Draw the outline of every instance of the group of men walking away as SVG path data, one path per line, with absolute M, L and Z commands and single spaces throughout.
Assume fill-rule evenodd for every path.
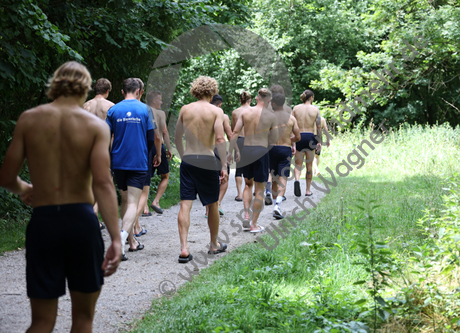
M 127 242 L 129 253 L 145 249 L 138 239 L 148 231 L 139 225 L 139 216 L 151 214 L 147 205 L 151 179 L 156 171 L 162 178 L 151 207 L 156 213 L 163 214 L 159 201 L 166 189 L 169 176 L 169 161 L 172 157 L 165 113 L 161 111 L 162 97 L 161 92 L 149 92 L 146 105 L 140 101 L 144 91 L 143 81 L 135 77 L 124 80 L 122 88 L 123 100 L 115 105 L 107 99 L 112 84 L 106 79 L 98 79 L 94 88 L 96 96 L 85 103 L 92 80 L 87 68 L 76 62 L 68 62 L 57 69 L 50 81 L 48 95 L 53 102 L 25 111 L 20 117 L 0 172 L 0 185 L 20 196 L 24 202 L 33 206 L 33 213 L 26 232 L 27 290 L 32 310 L 32 324 L 27 332 L 52 332 L 56 320 L 58 298 L 65 294 L 66 279 L 72 300 L 72 332 L 91 332 L 96 302 L 100 293 L 104 277 L 115 273 L 121 260 L 129 260 L 124 250 Z M 221 108 L 223 100 L 218 94 L 218 82 L 212 78 L 200 75 L 192 84 L 190 92 L 198 100 L 181 108 L 175 130 L 175 143 L 180 159 L 180 208 L 178 219 L 180 245 L 179 264 L 194 260 L 187 242 L 192 204 L 198 197 L 206 211 L 210 234 L 209 255 L 226 251 L 228 245 L 218 241 L 220 215 L 224 214 L 221 204 L 228 186 L 229 166 L 236 160 L 235 178 L 238 194 L 234 199 L 244 206 L 243 230 L 253 233 L 263 232 L 264 228 L 258 221 L 264 205 L 274 202 L 273 218 L 284 219 L 281 208 L 291 170 L 291 161 L 295 155 L 295 173 L 294 195 L 301 196 L 299 177 L 306 157 L 306 195 L 311 197 L 312 160 L 321 150 L 322 128 L 328 129 L 321 121 L 319 109 L 312 105 L 313 93 L 308 89 L 300 96 L 304 103 L 289 109 L 281 86 L 260 89 L 256 97 L 257 104 L 252 107 L 250 93 L 242 92 L 240 96 L 241 106 L 232 112 L 231 121 Z M 23 181 L 17 176 L 26 158 L 32 185 Z M 106 227 L 112 241 L 104 257 L 104 245 L 100 230 Z M 117 197 L 112 176 L 121 194 L 121 231 L 118 225 Z M 98 213 L 102 216 L 105 226 L 99 224 Z

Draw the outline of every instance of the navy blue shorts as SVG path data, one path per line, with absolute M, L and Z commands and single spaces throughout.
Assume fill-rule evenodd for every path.
M 184 155 L 180 167 L 180 192 L 181 200 L 196 200 L 196 195 L 198 193 L 201 203 L 205 206 L 218 201 L 220 186 L 220 163 L 215 156 L 203 155 Z
M 238 148 L 240 152 L 240 162 L 237 162 L 236 167 L 235 173 L 235 177 L 242 177 L 243 175 L 242 171 L 243 171 L 242 156 L 241 156 L 244 145 L 244 137 L 238 137 L 237 142 Z
M 268 148 L 261 146 L 244 146 L 242 153 L 242 161 L 244 165 L 243 170 L 243 174 L 245 178 L 250 179 L 254 179 L 254 181 L 262 183 L 268 181 L 269 173 L 269 157 Z
M 151 177 L 155 176 L 155 172 L 159 175 L 165 175 L 169 173 L 170 169 L 169 162 L 166 156 L 166 150 L 164 145 L 162 145 L 161 150 L 161 162 L 159 166 L 157 167 L 153 167 L 151 173 Z M 157 153 L 156 154 L 156 149 L 157 148 L 153 147 L 152 152 L 152 157 L 151 162 L 153 162 L 153 158 Z
M 301 139 L 300 141 L 296 143 L 296 150 L 300 152 L 303 151 L 308 150 L 312 151 L 316 149 L 317 141 L 314 134 L 309 132 L 305 132 L 301 133 Z
M 104 273 L 102 269 L 104 254 L 104 243 L 102 238 L 98 219 L 94 213 L 92 205 L 86 203 L 34 207 L 31 219 L 26 230 L 26 268 L 27 294 L 29 298 L 46 299 L 55 299 L 65 294 L 66 278 L 68 282 L 69 290 L 87 293 L 91 293 L 99 291 L 104 282 Z
M 269 152 L 270 164 L 270 170 L 273 170 L 273 174 L 277 176 L 282 176 L 287 178 L 290 177 L 290 165 L 292 157 L 292 151 L 291 147 L 284 146 L 280 146 L 274 145 Z
M 220 173 L 221 167 L 220 160 L 217 149 L 216 147 L 214 150 L 214 153 L 216 157 L 219 162 L 219 167 L 218 165 L 219 171 Z M 227 163 L 227 173 L 229 176 L 230 172 L 230 164 Z
M 127 191 L 127 187 L 130 186 L 141 189 L 143 189 L 145 183 L 147 178 L 147 171 L 142 171 L 120 170 L 114 170 L 114 177 L 116 181 L 118 189 L 123 191 Z M 147 185 L 151 184 L 149 182 Z

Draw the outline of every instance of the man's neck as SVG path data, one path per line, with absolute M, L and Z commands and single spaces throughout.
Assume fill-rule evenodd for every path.
M 210 103 L 212 99 L 212 97 L 202 97 L 199 101 Z
M 127 93 L 125 96 L 125 100 L 137 99 L 138 97 L 138 96 L 132 93 Z
M 94 97 L 96 99 L 107 99 L 108 95 L 109 94 L 99 94 Z
M 258 100 L 256 106 L 262 108 L 266 107 L 265 108 L 269 105 L 265 105 L 265 102 L 262 100 Z
M 84 96 L 77 96 L 73 95 L 69 96 L 64 96 L 62 95 L 52 102 L 54 103 L 57 104 L 62 104 L 79 106 L 81 107 L 86 99 L 86 95 Z

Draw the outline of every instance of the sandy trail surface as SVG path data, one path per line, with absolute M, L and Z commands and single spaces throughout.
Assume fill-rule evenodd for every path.
M 129 330 L 136 319 L 142 318 L 143 313 L 150 308 L 152 300 L 188 281 L 178 274 L 188 278 L 190 275 L 185 268 L 198 273 L 192 264 L 179 264 L 177 259 L 180 251 L 177 223 L 179 205 L 175 205 L 160 215 L 152 212 L 153 216 L 141 218 L 141 225 L 149 232 L 138 239 L 146 246 L 144 250 L 137 252 L 126 252 L 129 260 L 121 263 L 117 272 L 106 280 L 96 307 L 93 332 L 117 332 Z M 0 333 L 25 332 L 31 321 L 30 307 L 26 292 L 25 271 L 25 250 L 6 252 L 0 259 Z M 260 234 L 253 234 L 246 232 L 238 232 L 241 221 L 237 216 L 243 208 L 243 203 L 234 200 L 237 193 L 234 177 L 234 169 L 232 169 L 229 187 L 222 204 L 225 215 L 221 216 L 219 237 L 224 241 L 228 239 L 228 253 L 245 243 L 255 241 Z M 194 201 L 191 213 L 191 223 L 189 233 L 190 252 L 200 261 L 205 261 L 200 252 L 207 253 L 209 241 L 209 231 L 205 214 L 205 209 L 199 201 Z M 69 291 L 59 299 L 59 308 L 54 332 L 69 332 L 71 325 L 71 307 Z M 299 206 L 293 193 L 294 180 L 288 182 L 286 194 L 287 200 L 282 203 L 282 211 L 289 215 L 294 208 Z M 259 218 L 259 224 L 268 228 L 271 222 L 278 223 L 272 216 L 273 206 L 265 206 Z M 324 195 L 312 187 L 313 195 L 310 199 L 317 204 Z M 105 229 L 102 233 L 107 248 L 110 241 L 108 233 Z M 302 193 L 305 194 L 305 180 L 301 180 Z M 199 269 L 206 267 L 195 261 Z M 297 199 L 302 203 L 306 197 L 303 196 Z M 305 207 L 312 207 L 305 200 Z M 218 259 L 224 254 L 215 255 Z M 301 206 L 296 212 L 302 211 Z

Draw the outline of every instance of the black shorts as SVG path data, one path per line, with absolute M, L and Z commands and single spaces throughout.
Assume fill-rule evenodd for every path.
M 164 145 L 162 145 L 161 150 L 161 162 L 159 166 L 157 167 L 153 167 L 151 172 L 151 176 L 152 178 L 155 174 L 155 170 L 158 175 L 165 175 L 169 173 L 170 171 L 169 162 L 166 156 L 166 150 Z M 153 147 L 152 152 L 152 158 L 151 162 L 153 162 L 153 158 L 156 154 L 156 149 L 157 148 Z
M 238 148 L 240 152 L 240 162 L 237 162 L 236 167 L 235 173 L 235 177 L 242 177 L 243 173 L 241 172 L 243 171 L 242 156 L 241 156 L 244 145 L 244 137 L 238 137 L 237 142 Z
M 127 187 L 130 186 L 141 189 L 143 189 L 145 183 L 147 178 L 147 171 L 142 171 L 120 170 L 114 170 L 114 177 L 116 181 L 118 189 L 123 191 L 127 191 Z M 151 184 L 149 182 L 147 185 Z
M 288 178 L 290 177 L 290 165 L 292 157 L 292 151 L 291 147 L 283 146 L 278 146 L 274 145 L 269 152 L 270 164 L 270 170 L 273 170 L 273 174 L 277 176 L 281 175 L 282 176 Z
M 215 156 L 203 155 L 184 155 L 180 167 L 180 192 L 181 200 L 195 200 L 197 192 L 204 207 L 205 206 L 218 201 L 220 185 L 220 164 Z M 205 168 L 199 167 L 201 166 L 205 166 Z
M 102 266 L 104 255 L 104 243 L 102 238 L 98 219 L 94 213 L 92 205 L 85 203 L 44 206 L 34 208 L 31 219 L 26 229 L 26 268 L 27 294 L 29 298 L 46 299 L 55 299 L 65 294 L 65 282 L 67 278 L 69 290 L 87 293 L 91 293 L 99 291 L 104 282 Z
M 309 132 L 305 132 L 301 133 L 301 139 L 300 141 L 296 143 L 296 150 L 300 152 L 303 151 L 308 150 L 312 151 L 316 149 L 317 141 L 314 134 Z
M 249 179 L 253 178 L 255 182 L 263 183 L 268 181 L 269 173 L 269 157 L 268 148 L 261 146 L 244 146 L 242 153 L 242 161 L 245 165 L 242 172 L 245 178 Z

